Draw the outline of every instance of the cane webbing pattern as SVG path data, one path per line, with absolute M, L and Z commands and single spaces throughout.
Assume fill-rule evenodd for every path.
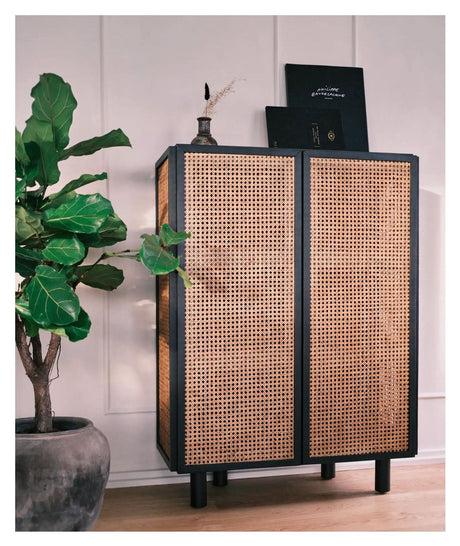
M 158 418 L 159 428 L 158 433 L 159 443 L 168 457 L 171 457 L 170 450 L 170 380 L 169 327 L 169 275 L 157 275 L 158 291 L 158 330 L 159 349 L 158 362 L 158 409 L 159 413 Z M 158 222 L 159 226 L 168 222 L 168 162 L 167 158 L 158 170 Z
M 366 160 L 329 158 L 310 158 L 310 288 L 311 296 L 310 319 L 309 432 L 309 456 L 314 457 L 404 451 L 408 449 L 409 375 L 410 207 L 410 162 L 400 161 Z
M 191 465 L 291 459 L 294 455 L 294 244 L 295 178 L 293 157 L 241 154 L 185 153 L 185 229 L 193 235 L 186 242 L 185 265 L 194 287 L 185 291 L 185 463 Z

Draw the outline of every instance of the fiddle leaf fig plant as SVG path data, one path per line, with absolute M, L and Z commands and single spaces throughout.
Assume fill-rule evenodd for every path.
M 72 343 L 86 338 L 90 330 L 91 320 L 81 305 L 76 289 L 81 284 L 107 291 L 115 290 L 124 280 L 123 271 L 109 263 L 100 263 L 107 259 L 124 258 L 138 261 L 154 275 L 165 275 L 176 271 L 188 288 L 191 284 L 186 272 L 179 267 L 179 260 L 169 248 L 186 240 L 191 235 L 184 232 L 177 233 L 167 224 L 162 226 L 159 234 L 142 234 L 139 250 L 107 250 L 112 246 L 127 239 L 127 226 L 114 211 L 110 201 L 99 193 L 76 193 L 79 189 L 93 182 L 107 179 L 107 173 L 84 174 L 66 183 L 56 192 L 51 188 L 61 180 L 60 163 L 72 156 L 87 156 L 105 148 L 132 145 L 121 129 L 69 146 L 69 131 L 77 104 L 70 86 L 58 75 L 47 73 L 40 76 L 39 81 L 32 90 L 32 115 L 27 121 L 23 132 L 15 131 L 15 150 L 16 180 L 15 205 L 16 271 L 21 278 L 16 294 L 16 345 L 26 373 L 32 383 L 35 399 L 36 432 L 52 432 L 52 412 L 50 396 L 50 374 L 60 351 L 62 337 L 67 337 Z M 47 350 L 43 352 L 40 334 L 47 330 L 50 336 Z M 89 259 L 89 249 L 102 249 L 98 259 Z

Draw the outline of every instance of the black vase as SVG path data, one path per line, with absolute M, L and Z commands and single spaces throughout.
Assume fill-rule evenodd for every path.
M 192 141 L 191 144 L 204 145 L 217 145 L 217 141 L 213 138 L 211 134 L 210 127 L 211 118 L 207 117 L 197 117 L 198 125 L 198 132 L 196 136 Z
M 16 531 L 87 531 L 91 529 L 99 514 L 102 504 L 110 466 L 110 449 L 107 439 L 89 420 L 75 417 L 53 417 L 53 425 L 57 432 L 43 433 L 33 433 L 34 419 L 16 419 Z

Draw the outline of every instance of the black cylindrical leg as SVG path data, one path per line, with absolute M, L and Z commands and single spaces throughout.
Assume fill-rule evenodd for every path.
M 216 486 L 226 486 L 227 484 L 227 473 L 226 469 L 221 471 L 214 471 L 213 476 L 213 485 Z
M 207 504 L 207 491 L 206 476 L 206 472 L 191 472 L 191 487 L 190 491 L 191 493 L 191 506 L 197 508 L 205 507 Z
M 321 477 L 324 479 L 330 479 L 335 478 L 335 463 L 323 463 L 325 464 L 321 464 Z
M 375 465 L 375 489 L 377 492 L 384 493 L 390 491 L 390 458 L 380 459 L 376 460 Z

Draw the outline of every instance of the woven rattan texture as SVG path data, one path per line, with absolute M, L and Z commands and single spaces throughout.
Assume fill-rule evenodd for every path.
M 410 163 L 403 162 L 325 158 L 311 158 L 310 245 L 310 380 L 309 427 L 309 456 L 316 457 L 404 451 L 408 449 L 409 370 L 410 201 Z
M 193 234 L 186 244 L 185 264 L 194 286 L 186 291 L 185 312 L 185 463 L 191 465 L 291 459 L 294 454 L 294 204 L 294 157 L 277 156 L 203 153 L 185 153 L 185 229 Z
M 158 379 L 159 383 L 158 388 L 158 424 L 159 428 L 158 433 L 159 443 L 168 457 L 171 457 L 170 450 L 170 356 L 169 347 L 170 343 L 169 318 L 169 275 L 161 275 L 157 277 L 158 289 L 158 336 L 159 340 L 158 371 Z M 161 225 L 168 222 L 168 190 L 169 186 L 168 181 L 169 163 L 167 158 L 158 170 L 158 224 Z

